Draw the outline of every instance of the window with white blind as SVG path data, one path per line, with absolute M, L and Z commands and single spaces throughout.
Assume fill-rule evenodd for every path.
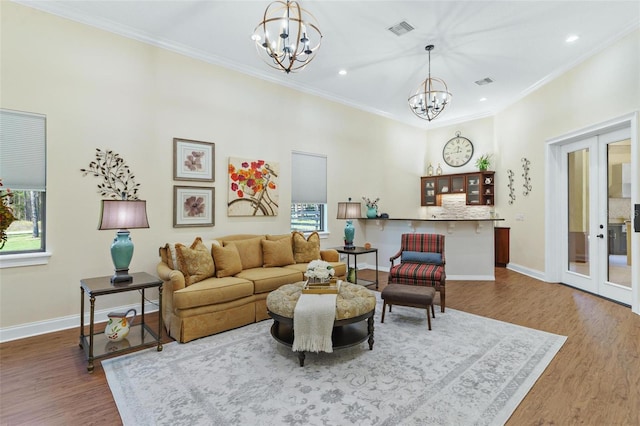
M 325 155 L 297 152 L 292 152 L 292 190 L 291 213 L 291 231 L 310 232 L 314 231 L 325 232 L 327 220 L 326 214 L 327 192 L 327 159 Z
M 3 185 L 0 189 L 3 197 L 2 215 L 3 241 L 0 241 L 0 256 L 15 254 L 45 252 L 46 219 L 45 210 L 46 188 L 46 116 L 39 114 L 0 109 L 0 177 Z M 8 227 L 4 229 L 10 219 L 13 219 Z

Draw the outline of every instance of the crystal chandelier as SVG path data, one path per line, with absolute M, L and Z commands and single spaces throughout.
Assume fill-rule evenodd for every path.
M 430 121 L 437 117 L 451 101 L 452 94 L 448 90 L 446 83 L 441 79 L 431 77 L 430 60 L 430 52 L 434 49 L 434 45 L 427 45 L 425 48 L 429 54 L 428 71 L 428 76 L 419 86 L 414 95 L 408 98 L 409 105 L 412 111 L 417 117 Z
M 287 73 L 300 70 L 313 60 L 320 46 L 322 35 L 318 27 L 316 18 L 300 6 L 299 1 L 285 1 L 273 1 L 266 9 L 262 21 L 256 26 L 252 38 L 255 42 L 258 53 L 269 66 Z

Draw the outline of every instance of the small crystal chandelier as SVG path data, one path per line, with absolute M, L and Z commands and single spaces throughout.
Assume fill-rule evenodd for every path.
M 287 73 L 300 70 L 313 60 L 320 46 L 322 35 L 318 27 L 316 18 L 300 6 L 299 1 L 285 1 L 273 1 L 266 9 L 262 21 L 256 26 L 252 38 L 255 42 L 259 54 L 269 66 Z
M 437 117 L 451 101 L 452 94 L 448 90 L 446 83 L 441 79 L 431 77 L 430 62 L 430 52 L 434 49 L 434 45 L 427 45 L 425 48 L 429 54 L 429 67 L 428 76 L 419 86 L 414 95 L 408 98 L 409 105 L 412 111 L 417 117 L 431 121 Z

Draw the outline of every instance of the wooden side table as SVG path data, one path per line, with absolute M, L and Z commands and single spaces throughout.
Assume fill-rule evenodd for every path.
M 141 347 L 157 344 L 157 351 L 163 351 L 161 340 L 163 324 L 162 315 L 162 297 L 163 281 L 145 272 L 132 274 L 133 281 L 129 283 L 120 283 L 113 286 L 110 281 L 111 276 L 81 279 L 80 289 L 81 293 L 80 336 L 79 346 L 83 348 L 88 361 L 88 372 L 94 372 L 94 359 L 100 358 Z M 140 324 L 132 325 L 128 337 L 120 342 L 109 341 L 103 333 L 94 333 L 95 298 L 99 296 L 131 291 L 140 290 L 142 296 L 141 301 Z M 144 309 L 145 297 L 145 289 L 157 287 L 159 295 L 159 321 L 157 334 L 145 323 L 145 313 Z M 89 296 L 90 306 L 89 334 L 85 336 L 84 321 L 84 310 L 85 293 Z
M 379 285 L 378 270 L 378 249 L 373 247 L 369 248 L 361 247 L 357 246 L 351 249 L 345 249 L 343 245 L 339 247 L 332 248 L 339 253 L 347 255 L 347 274 L 349 269 L 350 261 L 350 257 L 352 254 L 354 259 L 355 277 L 355 283 L 362 285 L 367 286 L 375 284 L 377 290 Z M 376 276 L 375 277 L 375 281 L 365 280 L 364 279 L 358 280 L 357 275 L 357 256 L 361 254 L 366 254 L 368 253 L 375 253 L 376 264 L 375 269 Z

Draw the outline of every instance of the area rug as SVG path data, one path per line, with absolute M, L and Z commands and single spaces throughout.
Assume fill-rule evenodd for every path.
M 477 316 L 448 308 L 445 313 L 436 312 L 432 331 L 427 330 L 425 310 L 396 306 L 386 315 L 384 324 L 380 323 L 381 304 L 379 299 L 375 317 L 375 344 L 371 352 L 366 343 L 331 353 L 307 354 L 304 367 L 299 366 L 297 355 L 270 336 L 271 319 L 185 344 L 169 343 L 161 353 L 154 348 L 106 360 L 102 364 L 124 425 L 419 425 L 501 425 L 507 420 L 564 343 L 566 337 Z

